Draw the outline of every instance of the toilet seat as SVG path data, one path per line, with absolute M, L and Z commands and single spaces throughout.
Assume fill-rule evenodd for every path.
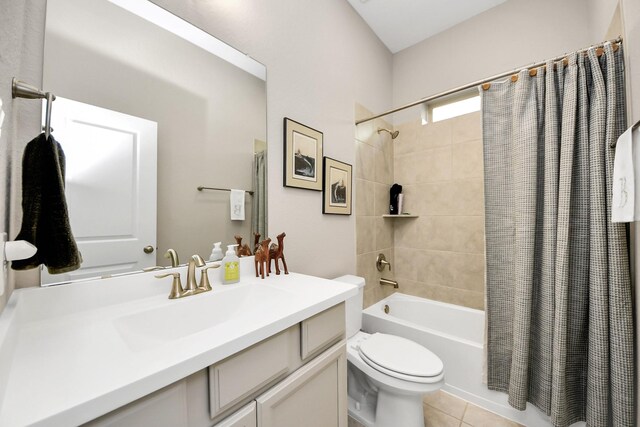
M 440 378 L 444 368 L 442 361 L 433 353 L 421 345 L 405 338 L 387 334 L 375 333 L 359 342 L 358 352 L 363 361 L 373 368 L 387 375 L 403 380 L 422 383 L 431 383 Z

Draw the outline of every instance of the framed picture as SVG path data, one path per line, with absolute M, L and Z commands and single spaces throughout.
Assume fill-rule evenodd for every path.
M 284 120 L 284 174 L 283 186 L 322 191 L 323 175 L 323 171 L 320 163 L 323 157 L 323 133 L 285 117 Z
M 324 179 L 323 192 L 323 214 L 329 214 L 351 215 L 352 181 L 352 166 L 328 157 L 324 157 L 323 162 Z

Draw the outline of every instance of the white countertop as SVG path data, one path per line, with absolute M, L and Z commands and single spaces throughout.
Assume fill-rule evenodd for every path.
M 84 423 L 198 371 L 357 294 L 357 288 L 351 285 L 294 273 L 261 279 L 245 274 L 241 283 L 233 285 L 213 284 L 213 291 L 177 300 L 167 300 L 171 279 L 163 285 L 149 273 L 45 288 L 31 288 L 14 291 L 7 306 L 0 316 L 0 426 L 40 425 L 66 426 Z

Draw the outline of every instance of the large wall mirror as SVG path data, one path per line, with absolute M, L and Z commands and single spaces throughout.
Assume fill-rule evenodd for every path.
M 41 283 L 46 284 L 131 272 L 155 265 L 169 265 L 163 255 L 171 247 L 185 260 L 194 253 L 208 259 L 213 242 L 235 243 L 234 236 L 241 235 L 246 243 L 252 241 L 253 232 L 266 235 L 266 71 L 264 66 L 160 8 L 145 0 L 47 0 L 43 87 L 57 96 L 52 109 L 52 133 L 62 146 L 67 157 L 66 192 L 72 229 L 84 260 L 81 270 L 61 275 L 49 275 L 44 268 Z M 229 189 L 244 190 L 244 220 L 231 220 L 243 210 L 231 202 Z

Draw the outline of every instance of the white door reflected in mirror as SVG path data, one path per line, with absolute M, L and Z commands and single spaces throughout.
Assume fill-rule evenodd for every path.
M 60 97 L 57 97 L 53 107 L 51 124 L 54 138 L 62 145 L 66 158 L 66 195 L 71 227 L 83 259 L 81 269 L 64 274 L 50 275 L 44 268 L 41 281 L 43 285 L 70 281 L 84 278 L 109 275 L 138 270 L 155 265 L 155 254 L 142 250 L 146 246 L 156 247 L 157 137 L 157 123 L 152 121 Z

